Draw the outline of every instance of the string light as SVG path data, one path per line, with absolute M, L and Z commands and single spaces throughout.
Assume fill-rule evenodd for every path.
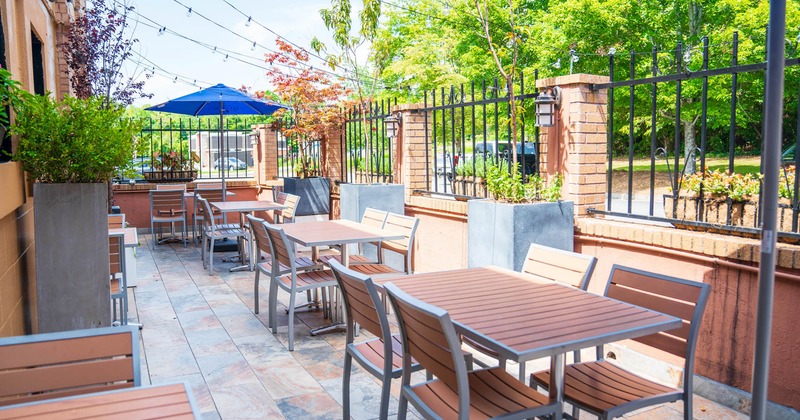
M 226 54 L 223 60 L 223 62 L 227 62 L 228 60 L 228 56 L 229 58 L 228 54 Z
M 254 41 L 250 49 L 252 50 L 250 51 L 254 51 L 256 49 L 256 45 L 257 45 L 255 41 Z
M 250 27 L 252 19 L 252 17 L 248 16 L 248 18 L 245 24 L 246 27 Z
M 189 7 L 186 14 L 187 17 L 191 17 L 192 12 L 192 8 L 190 7 Z

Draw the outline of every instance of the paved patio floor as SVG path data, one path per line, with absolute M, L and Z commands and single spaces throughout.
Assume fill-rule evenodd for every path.
M 184 248 L 179 244 L 159 245 L 154 252 L 149 247 L 150 235 L 139 235 L 141 245 L 137 250 L 137 279 L 129 290 L 131 321 L 145 324 L 141 332 L 142 368 L 143 382 L 156 384 L 181 381 L 189 384 L 204 419 L 342 419 L 341 384 L 345 334 L 337 332 L 311 337 L 309 329 L 326 323 L 319 311 L 301 313 L 296 324 L 295 351 L 288 352 L 287 316 L 279 309 L 278 334 L 274 335 L 268 330 L 267 314 L 268 280 L 261 280 L 259 314 L 253 314 L 253 271 L 229 272 L 234 263 L 220 261 L 234 254 L 215 254 L 215 273 L 211 275 L 202 267 L 199 247 Z M 352 376 L 351 414 L 354 419 L 377 419 L 380 385 L 371 375 L 357 368 Z M 700 419 L 744 419 L 744 415 L 696 396 L 694 417 Z M 626 416 L 631 419 L 683 419 L 681 404 L 667 404 Z M 392 418 L 396 417 L 399 379 L 393 385 Z M 547 361 L 533 361 L 527 366 L 529 372 L 541 367 Z M 507 368 L 515 375 L 518 367 L 511 362 Z M 286 305 L 289 296 L 282 292 L 279 299 Z M 417 373 L 414 379 L 423 380 L 422 373 Z

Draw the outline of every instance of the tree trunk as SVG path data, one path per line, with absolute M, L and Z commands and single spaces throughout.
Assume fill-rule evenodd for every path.
M 685 170 L 686 175 L 694 174 L 696 171 L 695 157 L 696 147 L 696 126 L 694 122 L 690 120 L 683 120 L 681 121 L 684 128 L 685 139 L 684 148 L 684 160 L 686 165 Z

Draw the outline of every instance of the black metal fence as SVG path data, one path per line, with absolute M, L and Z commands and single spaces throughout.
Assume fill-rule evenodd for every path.
M 394 178 L 393 169 L 393 139 L 387 136 L 385 120 L 389 115 L 391 106 L 397 104 L 397 100 L 385 99 L 351 107 L 347 112 L 342 139 L 342 181 L 352 183 L 393 182 Z
M 143 126 L 139 138 L 147 144 L 147 150 L 144 154 L 133 159 L 129 168 L 118 175 L 124 181 L 157 182 L 177 182 L 195 179 L 220 179 L 224 170 L 225 179 L 249 178 L 254 176 L 254 164 L 251 149 L 251 125 L 265 122 L 265 117 L 226 117 L 220 136 L 219 118 L 150 118 L 142 119 Z
M 305 175 L 310 176 L 320 176 L 322 172 L 320 164 L 321 156 L 321 152 L 320 141 L 300 141 L 291 137 L 287 137 L 278 131 L 274 132 L 276 137 L 278 177 L 293 177 L 303 175 L 303 167 L 302 158 L 306 161 Z
M 765 89 L 765 55 L 748 63 L 740 63 L 738 36 L 735 32 L 731 41 L 712 46 L 706 37 L 699 48 L 691 49 L 680 44 L 672 51 L 653 50 L 642 59 L 641 54 L 632 53 L 627 57 L 609 56 L 610 83 L 595 85 L 595 89 L 609 88 L 608 121 L 608 192 L 606 208 L 591 210 L 596 213 L 736 232 L 757 233 L 761 222 L 759 210 L 760 175 L 766 171 L 781 171 L 781 207 L 778 221 L 780 236 L 798 239 L 798 181 L 794 171 L 800 164 L 800 113 L 800 69 L 797 58 L 787 58 L 785 75 L 783 161 L 780 168 L 764 168 L 760 157 L 763 141 L 763 108 Z
M 490 84 L 485 80 L 478 85 L 474 82 L 466 86 L 435 89 L 425 93 L 423 108 L 426 140 L 426 176 L 427 192 L 449 195 L 479 197 L 486 197 L 485 176 L 490 167 L 501 165 L 508 169 L 512 160 L 512 134 L 508 89 L 495 78 Z M 518 116 L 518 132 L 516 146 L 519 169 L 524 179 L 539 172 L 539 131 L 534 125 L 534 99 L 538 94 L 526 85 L 525 77 L 521 77 L 514 96 L 518 107 L 522 111 Z

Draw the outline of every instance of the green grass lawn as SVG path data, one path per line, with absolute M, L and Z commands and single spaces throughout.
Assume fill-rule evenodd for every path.
M 737 157 L 734 161 L 734 172 L 744 174 L 758 174 L 760 166 L 760 157 L 756 156 L 749 156 L 747 157 Z M 728 169 L 728 158 L 706 158 L 706 166 L 708 170 L 720 170 L 724 171 Z M 650 171 L 650 159 L 634 159 L 633 164 L 633 172 L 646 171 Z M 615 159 L 613 165 L 613 170 L 618 171 L 628 171 L 628 159 Z M 655 172 L 667 172 L 667 163 L 662 159 L 656 161 Z M 672 165 L 673 161 L 671 159 L 670 164 L 670 170 L 674 173 L 675 169 Z M 700 164 L 699 159 L 697 163 L 698 169 Z M 679 169 L 682 169 L 682 162 Z

